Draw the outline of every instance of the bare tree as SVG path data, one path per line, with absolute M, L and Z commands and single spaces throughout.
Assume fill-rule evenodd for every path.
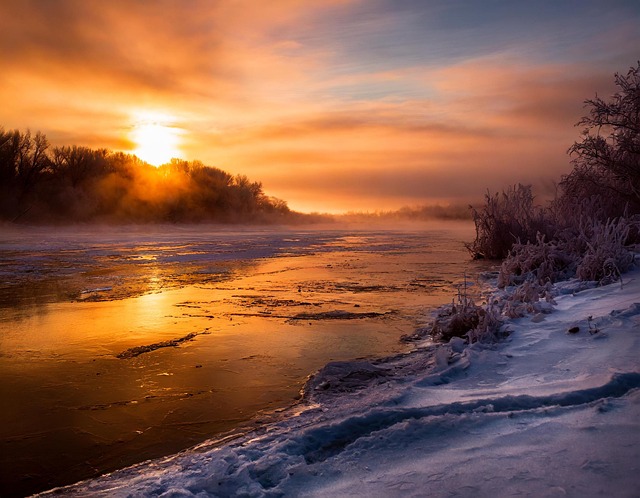
M 38 132 L 32 137 L 29 130 L 23 134 L 17 133 L 13 138 L 18 142 L 15 144 L 16 156 L 15 170 L 20 190 L 20 199 L 22 199 L 32 190 L 39 180 L 42 173 L 50 164 L 50 160 L 46 153 L 49 143 L 44 134 Z
M 584 197 L 584 191 L 617 197 L 625 207 L 640 214 L 640 60 L 636 67 L 631 67 L 626 75 L 616 73 L 615 80 L 618 90 L 608 102 L 597 96 L 593 99 L 586 100 L 585 104 L 589 109 L 589 113 L 578 122 L 576 126 L 585 126 L 581 141 L 574 143 L 568 151 L 573 157 L 574 170 L 563 178 L 560 184 L 565 194 Z
M 7 190 L 14 186 L 16 173 L 15 169 L 16 165 L 17 147 L 19 143 L 19 136 L 20 134 L 18 130 L 6 131 L 2 128 L 0 128 L 0 186 Z
M 64 146 L 53 148 L 52 168 L 57 176 L 66 178 L 74 188 L 83 181 L 89 178 L 106 172 L 108 151 L 107 149 L 98 149 L 96 150 L 80 146 Z

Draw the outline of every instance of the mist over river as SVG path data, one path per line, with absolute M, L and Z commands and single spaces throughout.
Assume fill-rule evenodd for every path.
M 411 348 L 398 339 L 429 323 L 429 310 L 452 299 L 465 274 L 472 280 L 486 265 L 471 261 L 463 243 L 474 238 L 472 223 L 453 222 L 381 229 L 362 225 L 345 228 L 236 228 L 213 226 L 93 227 L 55 228 L 4 226 L 0 230 L 0 388 L 3 401 L 0 413 L 0 496 L 20 496 L 91 477 L 158 456 L 167 455 L 250 424 L 254 425 L 295 402 L 307 377 L 329 361 L 389 355 Z

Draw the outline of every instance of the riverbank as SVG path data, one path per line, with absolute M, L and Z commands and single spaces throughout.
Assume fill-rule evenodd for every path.
M 194 496 L 201 492 L 213 496 L 425 496 L 635 496 L 640 485 L 640 306 L 640 269 L 623 275 L 623 282 L 579 291 L 571 282 L 560 284 L 552 313 L 507 320 L 510 336 L 499 344 L 466 346 L 456 339 L 444 346 L 419 345 L 414 352 L 376 361 L 330 363 L 308 383 L 305 402 L 282 414 L 281 419 L 222 444 L 208 443 L 174 456 L 126 469 L 55 492 L 70 495 L 113 496 Z

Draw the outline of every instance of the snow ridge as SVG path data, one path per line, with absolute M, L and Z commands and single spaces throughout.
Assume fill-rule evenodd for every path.
M 598 387 L 542 396 L 512 395 L 495 398 L 485 398 L 467 402 L 457 402 L 423 408 L 393 409 L 373 409 L 363 416 L 352 417 L 335 424 L 310 429 L 299 439 L 286 445 L 283 451 L 290 455 L 302 455 L 307 463 L 321 462 L 337 454 L 347 446 L 361 438 L 410 419 L 420 419 L 428 417 L 448 415 L 460 415 L 480 412 L 505 413 L 536 410 L 549 407 L 573 407 L 589 404 L 602 400 L 622 397 L 632 390 L 640 387 L 640 372 L 615 373 L 609 382 Z

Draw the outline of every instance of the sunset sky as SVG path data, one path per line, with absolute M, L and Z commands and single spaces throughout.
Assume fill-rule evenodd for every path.
M 377 210 L 432 203 L 467 202 L 516 181 L 547 185 L 571 168 L 566 151 L 581 131 L 573 126 L 584 112 L 582 101 L 595 95 L 608 96 L 614 91 L 613 73 L 626 71 L 640 59 L 640 1 L 397 0 L 265 1 L 236 0 L 1 0 L 0 5 L 0 127 L 44 132 L 53 145 L 83 145 L 136 153 L 151 163 L 165 162 L 172 154 L 261 180 L 267 193 L 287 200 L 293 209 L 306 211 Z

